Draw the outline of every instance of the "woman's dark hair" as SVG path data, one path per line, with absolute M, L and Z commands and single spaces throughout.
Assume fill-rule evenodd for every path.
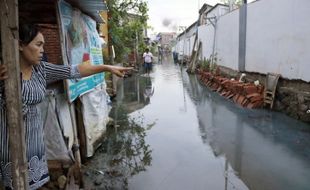
M 19 29 L 19 35 L 20 43 L 24 44 L 25 45 L 29 44 L 37 35 L 40 31 L 37 25 L 33 24 L 20 24 Z

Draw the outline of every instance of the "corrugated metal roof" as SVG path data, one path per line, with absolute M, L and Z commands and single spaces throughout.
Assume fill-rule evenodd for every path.
M 73 6 L 78 8 L 83 12 L 87 14 L 93 18 L 98 22 L 100 23 L 104 23 L 105 22 L 103 18 L 102 19 L 99 13 L 101 11 L 107 10 L 107 8 L 106 4 L 104 0 L 64 0 L 69 3 Z
M 100 23 L 104 23 L 105 22 L 103 18 L 102 19 L 98 11 L 102 11 L 107 10 L 107 6 L 104 0 L 64 0 L 69 3 L 73 6 L 78 8 L 82 11 L 90 16 L 98 22 Z

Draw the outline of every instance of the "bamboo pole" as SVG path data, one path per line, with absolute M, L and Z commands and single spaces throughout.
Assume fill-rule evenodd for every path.
M 22 112 L 21 113 L 22 107 L 21 82 L 20 72 L 19 57 L 18 34 L 18 0 L 0 0 L 1 24 L 2 55 L 3 63 L 7 65 L 8 70 L 8 74 L 9 78 L 5 80 L 5 88 L 7 119 L 7 124 L 9 132 L 9 147 L 10 157 L 12 164 L 12 169 L 11 167 L 13 182 L 13 188 L 20 190 L 28 189 L 28 179 L 26 155 L 25 137 L 25 133 L 23 125 Z

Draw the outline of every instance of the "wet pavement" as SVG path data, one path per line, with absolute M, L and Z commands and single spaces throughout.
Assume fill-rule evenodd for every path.
M 115 127 L 108 127 L 107 137 L 102 143 L 95 156 L 87 163 L 85 177 L 87 182 L 92 184 L 92 189 L 168 190 L 223 190 L 232 189 L 243 190 L 247 189 L 260 190 L 310 190 L 310 125 L 297 121 L 282 114 L 263 110 L 248 110 L 240 107 L 202 86 L 194 75 L 188 75 L 183 67 L 174 64 L 171 59 L 165 58 L 162 64 L 155 64 L 153 71 L 149 76 L 138 74 L 119 82 L 118 91 L 111 113 L 111 117 L 115 118 Z

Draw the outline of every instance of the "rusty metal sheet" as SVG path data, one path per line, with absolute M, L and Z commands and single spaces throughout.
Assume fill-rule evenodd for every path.
M 106 22 L 101 17 L 99 13 L 99 11 L 103 11 L 107 10 L 107 7 L 105 2 L 103 1 L 105 0 L 67 0 L 65 1 L 69 3 L 73 6 L 78 8 L 83 12 L 87 14 L 97 21 L 96 22 L 102 23 Z
M 33 22 L 48 23 L 56 23 L 56 7 L 55 7 L 57 0 L 19 0 L 19 9 L 20 15 L 28 20 Z M 105 23 L 104 19 L 100 17 L 99 11 L 104 11 L 108 9 L 104 0 L 64 0 L 73 6 L 74 7 L 79 9 L 84 13 L 88 15 L 93 18 L 96 22 L 101 23 Z

